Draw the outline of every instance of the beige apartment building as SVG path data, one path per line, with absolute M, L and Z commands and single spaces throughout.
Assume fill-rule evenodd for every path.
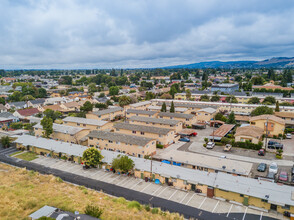
M 124 115 L 124 109 L 120 107 L 113 107 L 108 109 L 97 111 L 86 114 L 86 118 L 89 119 L 103 120 L 107 120 L 111 121 L 115 119 L 117 117 L 123 117 Z
M 142 101 L 144 102 L 140 102 L 128 105 L 127 107 L 126 105 L 126 108 L 131 109 L 142 110 L 146 110 L 148 106 L 150 106 L 152 102 L 150 101 Z
M 158 112 L 156 111 L 139 110 L 136 109 L 130 109 L 126 110 L 126 117 L 129 118 L 133 116 L 151 117 L 155 117 L 156 116 Z
M 174 113 L 166 112 L 161 112 L 157 114 L 158 118 L 168 119 L 172 119 L 180 121 L 182 121 L 183 125 L 186 126 L 191 126 L 197 122 L 197 119 L 195 115 L 189 114 Z
M 112 129 L 112 127 L 113 123 L 109 121 L 98 120 L 94 119 L 90 119 L 78 117 L 67 117 L 63 119 L 64 124 L 70 126 L 85 128 L 91 130 L 103 130 Z
M 196 113 L 198 123 L 199 122 L 207 122 L 211 121 L 214 117 L 216 113 L 216 109 L 208 107 L 209 108 L 205 108 L 198 110 Z
M 101 131 L 93 130 L 88 135 L 88 146 L 92 147 L 96 147 L 101 150 L 103 149 L 112 151 L 121 152 L 130 155 L 138 157 L 143 157 L 147 155 L 154 155 L 156 152 L 156 140 L 153 138 L 140 137 L 132 135 L 128 135 L 114 132 Z
M 146 117 L 134 116 L 130 118 L 129 121 L 130 124 L 134 124 L 150 126 L 165 128 L 172 129 L 177 133 L 183 129 L 183 124 L 181 121 L 169 119 L 165 119 Z
M 59 141 L 61 141 L 74 144 L 82 144 L 82 145 L 86 144 L 87 138 L 86 136 L 88 135 L 90 130 L 89 129 L 76 127 L 64 125 L 53 123 L 53 132 L 50 136 L 50 138 Z M 39 123 L 34 126 L 35 137 L 41 137 L 43 134 L 43 130 L 44 132 L 42 125 Z
M 141 137 L 145 137 L 153 139 L 156 139 L 158 145 L 159 144 L 165 146 L 167 146 L 178 141 L 179 137 L 178 135 L 176 138 L 175 132 L 174 130 L 166 128 L 154 127 L 142 125 L 133 124 L 125 123 L 116 123 L 118 124 L 114 124 L 114 131 L 120 133 L 126 134 L 129 135 L 133 135 Z

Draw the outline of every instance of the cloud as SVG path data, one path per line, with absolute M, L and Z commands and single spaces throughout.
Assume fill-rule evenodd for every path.
M 213 60 L 232 60 L 263 59 L 275 56 L 293 56 L 294 52 L 294 2 L 290 0 L 281 1 L 251 0 L 242 1 L 226 0 L 195 1 L 191 0 L 143 0 L 139 1 L 131 0 L 112 1 L 106 0 L 97 1 L 93 0 L 84 1 L 72 0 L 55 1 L 47 0 L 38 0 L 16 1 L 2 0 L 0 11 L 0 68 L 103 68 L 154 67 Z

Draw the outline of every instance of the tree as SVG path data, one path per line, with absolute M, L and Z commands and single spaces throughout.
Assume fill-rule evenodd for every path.
M 217 95 L 215 95 L 211 97 L 210 101 L 213 102 L 218 102 L 220 99 L 221 98 Z
M 87 205 L 85 209 L 85 213 L 86 215 L 91 216 L 98 219 L 100 218 L 103 212 L 103 209 L 100 208 L 96 206 L 91 205 Z
M 59 83 L 65 85 L 72 85 L 72 77 L 70 76 L 63 76 L 59 79 Z
M 62 113 L 58 111 L 54 111 L 50 109 L 46 109 L 43 113 L 45 117 L 46 116 L 47 118 L 51 118 L 53 121 L 54 123 L 54 121 L 62 116 Z
M 31 95 L 26 95 L 22 97 L 21 100 L 22 101 L 35 100 L 35 98 Z
M 260 103 L 260 99 L 257 97 L 253 97 L 248 100 L 248 104 L 259 104 Z
M 87 166 L 91 166 L 95 167 L 96 166 L 100 163 L 103 158 L 103 156 L 102 156 L 100 151 L 97 149 L 93 147 L 86 149 L 83 153 L 82 159 L 83 163 Z
M 53 132 L 53 121 L 52 119 L 45 116 L 41 121 L 41 124 L 43 128 L 43 137 L 48 138 L 49 138 L 49 137 Z
M 272 105 L 276 103 L 276 101 L 275 97 L 271 96 L 267 96 L 263 101 L 263 102 L 261 103 L 266 104 Z
M 233 111 L 229 114 L 228 119 L 226 123 L 229 124 L 236 124 L 235 116 L 234 111 Z
M 161 108 L 161 112 L 166 112 L 166 103 L 164 101 Z
M 13 94 L 10 95 L 9 98 L 10 101 L 16 101 L 14 102 L 20 101 L 21 97 L 22 97 L 22 93 L 19 91 L 14 91 Z
M 42 88 L 39 88 L 37 94 L 38 92 L 37 98 L 43 98 L 47 97 L 47 93 L 46 89 Z
M 170 111 L 171 113 L 175 113 L 175 108 L 173 100 L 171 104 Z
M 11 141 L 9 137 L 7 136 L 3 136 L 3 138 L 2 136 L 0 140 L 3 147 L 6 148 L 10 147 Z
M 218 112 L 215 116 L 215 120 L 219 120 L 225 122 L 227 121 L 227 119 L 222 113 Z
M 256 108 L 251 112 L 251 116 L 255 116 L 267 114 L 273 114 L 273 109 L 272 109 L 267 106 L 261 106 Z
M 275 112 L 279 112 L 280 111 L 279 106 L 279 101 L 276 101 L 276 103 Z
M 115 157 L 112 162 L 112 166 L 114 169 L 118 169 L 121 170 L 121 171 L 126 173 L 130 171 L 134 168 L 134 164 L 133 160 L 128 157 L 129 156 L 123 155 L 124 156 L 118 155 L 116 159 Z
M 105 97 L 105 93 L 101 92 L 103 93 L 100 93 L 98 97 L 101 98 Z
M 87 101 L 83 104 L 84 105 L 80 107 L 80 110 L 84 112 L 88 112 L 93 110 L 93 104 L 89 101 Z
M 187 89 L 186 92 L 186 98 L 188 101 L 191 97 L 191 93 L 190 89 Z
M 225 99 L 226 102 L 231 103 L 238 103 L 238 102 L 235 96 L 231 95 L 229 97 L 228 95 Z
M 252 78 L 251 81 L 253 85 L 263 85 L 264 81 L 264 79 L 260 76 L 256 76 Z
M 120 94 L 119 93 L 119 87 L 117 86 L 111 86 L 109 89 L 109 95 L 112 96 Z
M 146 100 L 150 100 L 155 98 L 155 94 L 151 92 L 146 92 L 146 97 L 145 98 Z
M 165 93 L 161 95 L 160 98 L 161 99 L 172 99 L 172 97 L 169 93 Z
M 88 86 L 88 90 L 90 94 L 94 94 L 92 93 L 97 92 L 97 88 L 95 83 L 90 83 Z
M 119 105 L 122 107 L 126 106 L 124 105 L 129 105 L 131 102 L 131 100 L 129 96 L 124 95 L 120 97 L 119 100 Z
M 209 101 L 209 96 L 205 94 L 206 95 L 202 95 L 200 98 L 200 101 Z
M 95 108 L 103 109 L 107 109 L 107 105 L 103 103 L 96 103 L 95 106 Z

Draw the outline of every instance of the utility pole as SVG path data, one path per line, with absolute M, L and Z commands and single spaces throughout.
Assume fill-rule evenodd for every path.
M 213 116 L 213 143 L 214 141 L 214 135 L 215 121 L 215 116 Z
M 151 172 L 151 178 L 149 179 L 152 179 L 152 160 L 153 162 L 152 158 L 153 159 L 151 154 L 151 170 L 150 168 Z
M 267 116 L 266 127 L 266 134 L 265 138 L 266 136 L 265 145 L 265 152 L 267 149 L 267 143 L 268 129 L 268 118 Z

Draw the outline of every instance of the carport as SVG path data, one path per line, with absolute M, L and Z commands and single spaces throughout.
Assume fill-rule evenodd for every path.
M 227 124 L 225 124 L 223 125 L 216 130 L 214 131 L 213 132 L 208 138 L 210 139 L 208 140 L 221 141 L 221 139 L 227 135 L 235 126 L 236 125 Z

